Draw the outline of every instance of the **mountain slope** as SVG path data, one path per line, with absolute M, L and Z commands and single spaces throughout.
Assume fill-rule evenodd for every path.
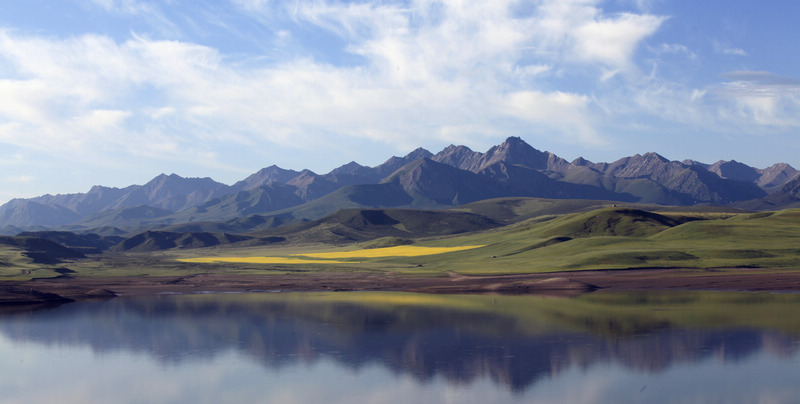
M 254 238 L 248 236 L 227 234 L 201 233 L 180 233 L 157 231 L 147 231 L 124 240 L 109 249 L 110 252 L 145 252 L 165 250 L 175 248 L 198 248 L 215 246 L 223 244 L 231 244 L 251 240 Z
M 78 214 L 63 207 L 58 205 L 52 206 L 44 204 L 31 200 L 15 199 L 0 207 L 0 223 L 4 226 L 26 227 L 31 226 L 58 226 L 70 223 L 81 218 Z
M 780 189 L 765 197 L 758 199 L 736 203 L 736 206 L 744 209 L 759 210 L 773 210 L 793 208 L 800 208 L 800 175 L 781 187 Z
M 80 235 L 72 232 L 56 231 L 41 231 L 39 232 L 27 232 L 19 234 L 18 237 L 27 237 L 45 239 L 59 244 L 70 249 L 77 251 L 83 254 L 99 254 L 123 240 L 123 237 L 115 236 L 106 237 L 95 234 L 86 234 Z
M 501 227 L 501 223 L 483 216 L 466 212 L 399 209 L 344 209 L 318 220 L 252 233 L 256 235 L 279 235 L 291 240 L 307 242 L 344 243 L 364 241 L 387 237 L 406 239 L 457 234 Z
M 384 183 L 392 183 L 398 185 L 413 198 L 431 206 L 452 206 L 490 198 L 502 196 L 504 187 L 489 178 L 424 158 L 417 160 L 402 167 L 381 182 Z
M 132 185 L 124 188 L 94 187 L 86 194 L 46 195 L 34 198 L 13 200 L 0 207 L 0 228 L 5 232 L 46 228 L 82 231 L 89 227 L 116 226 L 128 230 L 148 226 L 169 226 L 198 222 L 225 222 L 239 218 L 255 216 L 273 217 L 290 215 L 295 219 L 317 219 L 343 208 L 445 208 L 488 198 L 513 197 L 575 198 L 672 205 L 725 205 L 764 198 L 767 191 L 777 191 L 799 173 L 790 166 L 781 163 L 762 170 L 734 161 L 721 161 L 711 164 L 671 161 L 655 153 L 638 154 L 609 163 L 594 163 L 579 157 L 569 162 L 549 152 L 537 150 L 518 137 L 511 137 L 483 153 L 474 151 L 465 146 L 450 145 L 435 155 L 421 147 L 402 157 L 392 157 L 376 167 L 366 167 L 352 161 L 321 176 L 309 170 L 295 171 L 269 166 L 230 186 L 205 178 L 184 178 L 174 174 L 160 175 L 143 185 Z M 160 213 L 140 216 L 138 221 L 119 213 L 139 206 L 161 209 Z M 790 197 L 782 193 L 759 207 L 777 203 L 791 203 Z
M 45 264 L 49 265 L 56 264 L 65 259 L 70 259 L 85 258 L 85 255 L 79 252 L 52 241 L 36 237 L 18 237 L 0 236 L 0 245 L 15 247 L 23 250 L 25 255 L 32 259 L 34 263 Z

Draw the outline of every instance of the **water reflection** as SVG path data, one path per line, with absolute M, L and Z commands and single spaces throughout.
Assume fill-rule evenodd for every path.
M 310 383 L 336 390 L 345 388 L 335 381 L 346 375 L 347 395 L 353 397 L 360 388 L 401 383 L 457 394 L 488 383 L 480 395 L 460 396 L 459 402 L 471 399 L 526 401 L 533 397 L 561 402 L 570 395 L 575 402 L 611 402 L 625 396 L 627 402 L 680 402 L 668 399 L 688 390 L 693 380 L 677 380 L 703 370 L 704 386 L 695 389 L 716 399 L 730 394 L 731 387 L 722 382 L 715 396 L 713 380 L 726 380 L 731 369 L 759 369 L 747 379 L 752 395 L 741 393 L 721 402 L 750 402 L 754 393 L 800 395 L 800 390 L 791 379 L 800 368 L 797 352 L 800 339 L 800 296 L 723 293 L 593 294 L 574 299 L 483 296 L 437 296 L 405 294 L 347 293 L 323 294 L 288 294 L 197 295 L 115 299 L 107 302 L 86 302 L 0 317 L 1 353 L 13 363 L 15 355 L 28 349 L 78 356 L 73 360 L 90 369 L 105 358 L 125 356 L 126 360 L 107 364 L 127 378 L 124 362 L 144 358 L 158 368 L 184 372 L 213 368 L 217 377 L 224 377 L 226 367 L 256 366 L 263 374 L 300 373 L 307 385 L 295 387 L 297 393 Z M 226 390 L 236 384 L 239 392 L 250 391 L 267 401 L 278 399 L 243 382 L 258 377 L 250 372 L 224 384 Z M 0 380 L 0 390 L 10 391 L 9 382 Z M 394 403 L 394 394 L 376 401 Z M 669 389 L 670 379 L 685 385 Z M 173 401 L 158 395 L 155 401 Z

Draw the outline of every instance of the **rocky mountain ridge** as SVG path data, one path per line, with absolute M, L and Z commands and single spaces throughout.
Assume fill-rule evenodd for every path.
M 788 184 L 800 174 L 795 168 L 782 163 L 763 169 L 757 169 L 735 161 L 721 161 L 710 165 L 692 161 L 671 161 L 655 153 L 638 154 L 609 163 L 594 163 L 582 158 L 569 162 L 549 152 L 537 150 L 518 137 L 512 137 L 483 153 L 474 151 L 465 146 L 450 145 L 434 155 L 421 147 L 402 157 L 391 157 L 381 165 L 370 167 L 351 162 L 322 175 L 306 170 L 288 170 L 271 165 L 230 186 L 205 178 L 184 178 L 175 174 L 158 176 L 146 184 L 117 188 L 95 186 L 86 193 L 62 195 L 45 195 L 28 199 L 15 199 L 0 207 L 0 233 L 15 234 L 20 230 L 41 230 L 45 228 L 93 228 L 106 226 L 131 227 L 144 223 L 152 226 L 209 221 L 220 221 L 278 212 L 291 215 L 298 210 L 307 213 L 295 217 L 316 219 L 342 208 L 386 208 L 390 207 L 441 208 L 497 197 L 538 197 L 568 199 L 592 199 L 672 205 L 721 205 L 740 204 L 768 197 L 783 204 L 800 202 L 800 198 Z

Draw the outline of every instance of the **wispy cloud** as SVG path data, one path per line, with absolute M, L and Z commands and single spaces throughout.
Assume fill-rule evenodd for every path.
M 727 55 L 743 56 L 747 56 L 747 52 L 745 50 L 738 48 L 727 48 L 722 50 L 723 53 Z
M 723 101 L 718 110 L 722 116 L 727 117 L 741 124 L 755 124 L 767 127 L 800 127 L 800 80 L 779 76 L 769 72 L 759 71 L 732 71 L 722 76 L 729 80 L 708 90 L 708 96 Z
M 127 0 L 95 0 L 96 6 L 110 13 L 140 16 L 163 28 L 122 38 L 91 34 L 60 38 L 0 29 L 0 142 L 51 157 L 67 155 L 98 166 L 123 166 L 128 160 L 173 161 L 234 171 L 239 160 L 233 150 L 292 150 L 354 148 L 364 140 L 405 149 L 436 140 L 470 144 L 521 134 L 588 146 L 614 143 L 609 119 L 644 114 L 670 121 L 696 123 L 746 121 L 752 125 L 796 125 L 797 88 L 765 72 L 732 72 L 720 85 L 696 88 L 642 73 L 637 53 L 697 56 L 690 48 L 675 42 L 642 47 L 669 18 L 644 12 L 607 13 L 599 0 L 541 0 L 521 8 L 518 0 L 479 2 L 418 0 L 376 2 L 231 0 L 234 6 L 207 23 L 217 29 L 231 29 L 233 37 L 266 43 L 259 53 L 227 52 L 209 44 L 188 40 L 179 33 L 186 30 L 164 11 L 170 4 Z M 337 47 L 335 53 L 353 58 L 341 64 L 325 46 Z M 260 30 L 241 33 L 243 23 L 258 26 Z M 214 14 L 211 3 L 203 3 L 202 15 Z M 326 37 L 322 45 L 307 37 Z
M 737 47 L 731 46 L 729 44 L 714 40 L 712 43 L 715 52 L 725 55 L 736 56 L 746 56 L 749 54 L 745 50 Z
M 686 46 L 681 44 L 670 44 L 664 43 L 659 47 L 651 50 L 657 54 L 669 54 L 684 55 L 688 58 L 693 60 L 697 58 L 697 54 Z
M 547 89 L 537 78 L 557 67 L 563 71 L 596 69 L 598 76 L 612 71 L 632 71 L 632 57 L 639 43 L 658 29 L 663 17 L 631 14 L 606 15 L 591 1 L 546 1 L 532 15 L 515 15 L 510 1 L 483 2 L 419 1 L 408 3 L 350 3 L 331 1 L 287 3 L 241 0 L 235 3 L 254 15 L 278 12 L 293 16 L 297 23 L 314 26 L 341 38 L 348 44 L 346 51 L 363 58 L 363 65 L 338 67 L 324 60 L 304 57 L 264 62 L 255 56 L 245 63 L 206 46 L 175 40 L 158 40 L 139 35 L 120 42 L 99 34 L 60 39 L 21 35 L 8 31 L 0 32 L 0 53 L 11 68 L 2 72 L 0 115 L 0 141 L 43 151 L 56 141 L 72 153 L 87 153 L 98 148 L 153 157 L 194 159 L 204 152 L 195 145 L 221 141 L 249 146 L 263 142 L 299 147 L 337 142 L 341 138 L 365 138 L 401 146 L 418 143 L 431 136 L 453 137 L 461 127 L 464 137 L 476 136 L 477 127 L 495 135 L 512 134 L 517 128 L 497 123 L 504 116 L 512 116 L 581 142 L 601 143 L 600 134 L 592 128 L 591 100 L 584 94 Z M 162 16 L 149 2 L 99 0 L 95 3 L 110 11 Z

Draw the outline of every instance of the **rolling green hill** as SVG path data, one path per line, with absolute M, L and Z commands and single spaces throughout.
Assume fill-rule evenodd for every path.
M 489 274 L 561 271 L 595 269 L 656 268 L 800 268 L 800 210 L 789 210 L 748 214 L 661 214 L 626 208 L 607 208 L 584 213 L 569 214 L 557 217 L 536 218 L 498 229 L 421 243 L 432 246 L 485 245 L 481 248 L 425 257 L 386 259 L 382 261 L 410 264 L 421 264 L 430 270 L 450 270 L 462 273 L 484 273 Z

